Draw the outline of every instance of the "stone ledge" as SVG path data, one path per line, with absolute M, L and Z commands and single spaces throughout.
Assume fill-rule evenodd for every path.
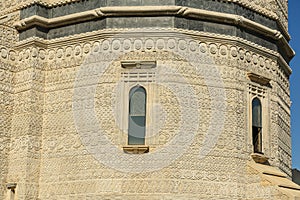
M 130 154 L 141 154 L 148 153 L 149 151 L 149 146 L 143 145 L 127 145 L 129 146 L 124 146 L 123 149 L 124 152 Z
M 123 60 L 125 61 L 121 61 L 121 65 L 123 68 L 127 68 L 131 69 L 129 68 L 145 69 L 155 68 L 156 66 L 156 61 L 150 61 L 134 60 Z
M 269 185 L 274 186 L 281 192 L 286 195 L 287 195 L 288 199 L 300 199 L 300 186 L 290 180 L 287 175 L 275 167 L 267 165 L 256 163 L 252 161 L 247 164 L 253 169 L 254 169 L 261 178 L 262 179 L 261 184 L 263 184 L 263 182 L 267 182 Z
M 14 190 L 16 188 L 17 184 L 18 183 L 7 183 L 6 186 L 7 189 Z
M 251 156 L 253 160 L 257 163 L 259 163 L 263 164 L 267 162 L 269 158 L 264 155 L 265 154 L 257 153 L 252 153 Z

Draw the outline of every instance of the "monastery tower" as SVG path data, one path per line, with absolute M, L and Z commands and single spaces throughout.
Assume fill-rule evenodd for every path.
M 231 200 L 260 199 L 276 200 L 300 198 L 300 187 L 291 181 L 290 87 L 289 78 L 291 74 L 289 63 L 295 54 L 289 44 L 287 0 L 8 0 L 0 0 L 0 195 L 0 199 L 8 200 L 172 200 L 225 199 Z

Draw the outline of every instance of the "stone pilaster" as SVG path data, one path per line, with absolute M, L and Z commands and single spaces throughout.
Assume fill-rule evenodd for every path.
M 14 83 L 15 83 L 14 92 L 14 108 L 12 114 L 12 122 L 10 148 L 10 153 L 8 158 L 9 164 L 7 183 L 16 183 L 15 195 L 17 199 L 37 199 L 39 190 L 39 176 L 41 157 L 41 142 L 43 118 L 42 114 L 43 110 L 44 92 L 43 94 L 44 74 L 42 68 L 43 66 L 39 60 L 37 49 L 38 48 L 32 47 L 20 52 L 19 62 L 16 68 Z

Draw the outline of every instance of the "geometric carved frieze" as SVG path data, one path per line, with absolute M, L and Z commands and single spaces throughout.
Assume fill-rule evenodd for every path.
M 54 48 L 59 44 L 65 41 L 60 39 L 55 41 L 56 45 L 48 49 L 38 48 L 37 52 L 30 48 L 23 49 L 30 44 L 32 39 L 21 42 L 20 45 L 23 46 L 19 51 L 15 50 L 11 50 L 6 48 L 2 50 L 5 53 L 2 55 L 3 61 L 8 62 L 16 66 L 19 71 L 33 62 L 39 63 L 38 66 L 44 69 L 52 68 L 71 67 L 74 65 L 79 65 L 85 56 L 90 51 L 85 47 L 90 47 L 95 51 L 100 48 L 101 49 L 109 52 L 112 47 L 111 41 L 106 40 L 100 41 L 88 41 L 80 45 L 74 45 L 74 44 L 64 48 Z M 283 60 L 276 61 L 274 58 L 274 52 L 268 51 L 269 55 L 273 57 L 271 60 L 254 52 L 247 51 L 243 51 L 243 48 L 239 48 L 236 44 L 230 44 L 231 42 L 225 45 L 206 41 L 208 42 L 201 42 L 200 45 L 196 43 L 195 44 L 191 43 L 192 48 L 186 50 L 193 52 L 195 48 L 202 53 L 208 52 L 215 57 L 217 64 L 219 59 L 221 59 L 223 64 L 228 59 L 232 62 L 246 62 L 251 66 L 257 65 L 257 58 L 259 58 L 260 68 L 272 73 L 274 70 L 278 70 L 277 62 L 283 62 L 279 65 L 286 74 L 282 73 L 278 73 L 281 77 L 283 84 L 287 81 L 285 77 L 291 73 L 289 66 L 285 64 Z M 135 45 L 141 43 L 141 50 L 147 49 L 147 51 L 168 50 L 172 48 L 176 51 L 181 49 L 176 46 L 178 45 L 182 46 L 182 43 L 172 44 L 179 41 L 171 41 L 174 39 L 168 38 L 164 38 L 162 39 L 156 38 L 159 34 L 154 33 L 153 36 L 157 35 L 149 40 L 154 42 L 154 46 L 147 47 L 147 45 L 152 43 L 145 44 L 145 41 L 131 41 L 120 38 L 120 48 L 116 50 L 126 51 L 135 50 Z M 48 41 L 37 39 L 32 40 L 48 44 Z M 92 36 L 96 34 L 96 32 L 94 33 L 82 34 L 82 36 Z M 217 37 L 217 35 L 211 34 L 207 34 L 211 37 Z M 75 43 L 71 37 L 69 43 L 70 44 Z M 228 38 L 235 39 L 227 36 L 223 36 L 220 38 Z M 7 56 L 8 52 L 13 56 Z M 23 65 L 19 65 L 20 61 L 22 61 Z M 260 50 L 259 46 L 256 47 Z M 98 35 L 101 35 L 100 31 Z M 190 41 L 186 41 L 187 44 Z M 240 66 L 240 63 L 236 64 Z M 106 45 L 111 45 L 107 47 Z
M 256 66 L 258 57 L 259 59 L 259 67 L 271 73 L 278 68 L 277 61 L 273 59 L 271 60 L 254 52 L 246 51 L 236 45 L 228 43 L 229 44 L 224 45 L 213 42 L 205 42 L 200 40 L 200 45 L 196 42 L 181 40 L 163 37 L 164 38 L 157 38 L 162 36 L 162 34 L 153 33 L 153 37 L 148 39 L 147 36 L 145 41 L 137 40 L 131 41 L 124 38 L 117 40 L 111 45 L 112 41 L 107 40 L 88 42 L 85 44 L 79 45 L 70 45 L 66 48 L 48 49 L 38 51 L 36 57 L 40 59 L 36 60 L 40 63 L 49 63 L 46 66 L 52 67 L 60 65 L 61 66 L 68 66 L 74 61 L 78 66 L 84 57 L 90 50 L 85 47 L 90 46 L 95 51 L 101 50 L 108 53 L 111 52 L 112 45 L 119 44 L 117 51 L 122 51 L 126 52 L 128 51 L 137 50 L 138 45 L 142 45 L 138 50 L 156 51 L 169 50 L 176 51 L 185 49 L 190 42 L 189 49 L 184 50 L 191 53 L 196 52 L 200 52 L 204 55 L 208 53 L 216 59 L 216 63 L 219 63 L 218 59 L 222 60 L 221 63 L 226 60 L 236 61 L 246 63 L 250 66 Z M 17 64 L 19 60 L 30 61 L 31 55 L 31 50 L 29 49 L 21 52 L 26 52 L 27 55 L 21 54 L 15 51 L 13 60 L 10 61 Z M 284 64 L 279 65 L 285 71 L 287 77 L 291 72 L 289 66 Z M 26 65 L 18 66 L 18 68 L 25 67 Z M 64 40 L 57 40 L 58 44 Z M 285 77 L 282 77 L 283 81 L 286 82 Z M 278 73 L 281 77 L 285 74 Z M 9 57 L 3 57 L 6 61 Z M 278 62 L 285 62 L 281 60 L 278 60 Z M 90 36 L 94 34 L 86 34 Z M 210 37 L 214 37 L 212 33 Z M 54 59 L 56 55 L 58 59 Z M 70 44 L 74 43 L 71 40 Z M 148 32 L 151 34 L 152 30 Z M 224 38 L 228 38 L 226 35 Z M 238 63 L 239 66 L 242 63 Z M 43 54 L 39 53 L 43 52 Z
M 266 89 L 262 87 L 256 85 L 250 84 L 248 86 L 249 95 L 250 93 L 253 97 L 254 96 L 265 98 L 266 94 Z
M 123 72 L 121 73 L 122 77 L 122 82 L 147 82 L 145 83 L 155 82 L 155 72 L 143 71 L 131 71 L 127 72 Z
M 126 17 L 130 16 L 145 17 L 153 15 L 183 16 L 186 18 L 192 17 L 201 20 L 201 19 L 210 20 L 218 22 L 225 22 L 236 26 L 240 26 L 244 28 L 249 29 L 272 39 L 276 41 L 278 40 L 282 45 L 284 53 L 288 59 L 292 58 L 294 55 L 294 51 L 290 47 L 287 41 L 280 31 L 273 29 L 258 23 L 239 15 L 226 13 L 226 15 L 222 13 L 194 8 L 179 6 L 116 6 L 112 7 L 102 7 L 95 9 L 91 10 L 63 16 L 59 17 L 51 18 L 46 18 L 42 16 L 34 15 L 17 22 L 13 25 L 19 30 L 24 30 L 28 29 L 33 26 L 39 26 L 45 28 L 56 28 L 62 26 L 70 25 L 70 23 L 81 22 L 88 21 L 92 19 L 110 17 Z

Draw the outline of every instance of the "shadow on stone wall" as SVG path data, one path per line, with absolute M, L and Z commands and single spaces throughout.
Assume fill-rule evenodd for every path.
M 292 172 L 292 178 L 293 182 L 298 183 L 296 184 L 300 185 L 300 171 L 297 169 L 293 169 Z

